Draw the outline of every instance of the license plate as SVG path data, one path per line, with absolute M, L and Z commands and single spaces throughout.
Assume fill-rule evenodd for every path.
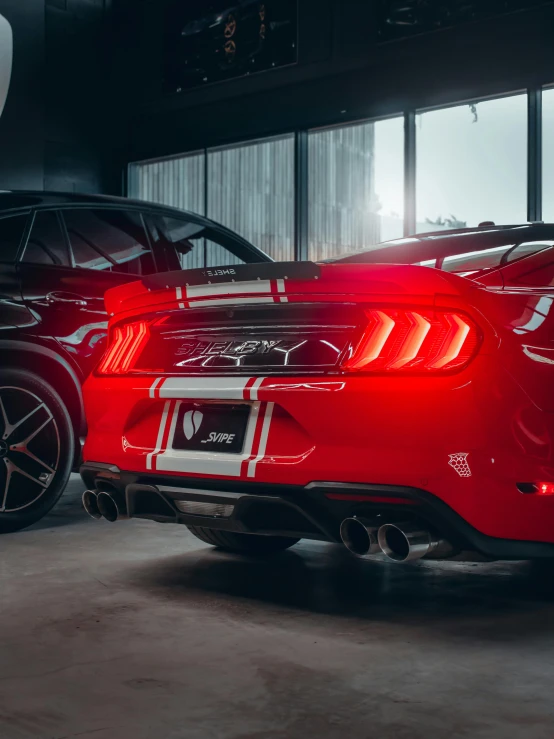
M 228 453 L 242 453 L 250 410 L 250 406 L 246 404 L 211 404 L 187 403 L 183 402 L 180 407 L 173 442 L 173 449 L 193 451 Z

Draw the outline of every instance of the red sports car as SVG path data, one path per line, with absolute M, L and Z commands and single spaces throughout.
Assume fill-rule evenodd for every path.
M 84 453 L 85 509 L 98 519 L 139 518 L 186 525 L 199 539 L 232 551 L 266 553 L 287 548 L 302 538 L 344 543 L 355 555 L 372 556 L 382 552 L 395 561 L 470 556 L 513 559 L 554 556 L 554 226 L 536 224 L 516 227 L 489 227 L 428 234 L 384 244 L 328 263 L 282 263 L 239 265 L 154 275 L 108 291 L 105 304 L 111 317 L 109 348 L 84 388 L 89 431 Z

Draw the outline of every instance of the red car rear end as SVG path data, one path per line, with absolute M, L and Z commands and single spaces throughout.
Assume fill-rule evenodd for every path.
M 281 549 L 303 537 L 345 543 L 357 554 L 371 556 L 381 550 L 397 561 L 419 557 L 447 557 L 471 550 L 488 557 L 515 558 L 554 555 L 554 500 L 545 487 L 554 477 L 551 447 L 554 430 L 553 403 L 544 363 L 526 359 L 524 327 L 531 314 L 529 292 L 499 290 L 498 278 L 478 281 L 435 269 L 410 265 L 297 263 L 251 265 L 157 275 L 108 292 L 105 303 L 111 316 L 109 347 L 100 365 L 84 386 L 89 432 L 84 452 L 85 505 L 91 514 L 108 518 L 135 517 L 186 524 L 202 539 L 233 549 L 252 550 L 251 542 Z

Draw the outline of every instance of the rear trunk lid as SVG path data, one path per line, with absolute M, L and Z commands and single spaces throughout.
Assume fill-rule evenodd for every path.
M 112 318 L 112 325 L 140 319 L 148 325 L 148 336 L 133 368 L 133 372 L 168 374 L 289 374 L 304 375 L 336 372 L 352 353 L 368 324 L 367 309 L 371 306 L 408 306 L 432 310 L 438 305 L 459 306 L 477 285 L 465 279 L 425 267 L 396 265 L 322 264 L 303 262 L 245 265 L 168 273 L 146 277 L 141 281 L 110 290 L 106 295 L 106 307 Z

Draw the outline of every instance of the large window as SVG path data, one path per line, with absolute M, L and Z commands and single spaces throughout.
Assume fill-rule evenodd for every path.
M 527 216 L 527 95 L 520 95 L 422 113 L 416 119 L 417 151 L 417 232 L 437 230 L 454 227 L 475 226 L 484 221 L 493 221 L 497 224 L 510 224 L 526 222 Z
M 203 153 L 194 153 L 185 156 L 152 162 L 148 162 L 131 164 L 129 168 L 129 196 L 203 214 L 205 206 L 204 199 L 205 188 L 204 183 L 205 159 Z
M 543 173 L 543 195 L 542 218 L 545 222 L 554 222 L 554 89 L 548 89 L 543 91 L 542 99 L 543 119 L 542 123 L 543 133 L 543 163 L 542 167 Z
M 340 127 L 310 132 L 308 148 L 309 165 L 308 186 L 309 242 L 309 257 L 314 260 L 362 249 L 383 240 L 403 236 L 403 118 Z
M 130 195 L 203 213 L 229 227 L 277 260 L 289 260 L 307 248 L 309 259 L 316 260 L 347 254 L 412 233 L 440 231 L 453 228 L 473 227 L 491 221 L 499 225 L 525 224 L 529 212 L 538 213 L 542 204 L 542 220 L 554 222 L 554 87 L 543 90 L 542 113 L 542 203 L 532 175 L 535 162 L 527 162 L 528 152 L 540 152 L 530 137 L 535 135 L 539 106 L 529 105 L 528 94 L 516 94 L 415 113 L 415 136 L 406 136 L 404 115 L 376 121 L 359 122 L 308 131 L 308 167 L 304 168 L 304 132 L 300 132 L 297 176 L 305 177 L 304 182 L 295 182 L 295 134 L 204 151 L 172 159 L 132 164 L 129 170 Z M 205 240 L 204 256 L 209 263 L 232 258 Z M 416 162 L 415 189 L 412 184 L 412 161 Z M 407 168 L 404 163 L 405 150 L 409 156 Z M 411 127 L 412 115 L 405 118 Z
M 276 260 L 294 260 L 294 136 L 290 136 L 246 144 L 229 148 L 215 149 L 208 152 L 208 216 L 235 231 Z

